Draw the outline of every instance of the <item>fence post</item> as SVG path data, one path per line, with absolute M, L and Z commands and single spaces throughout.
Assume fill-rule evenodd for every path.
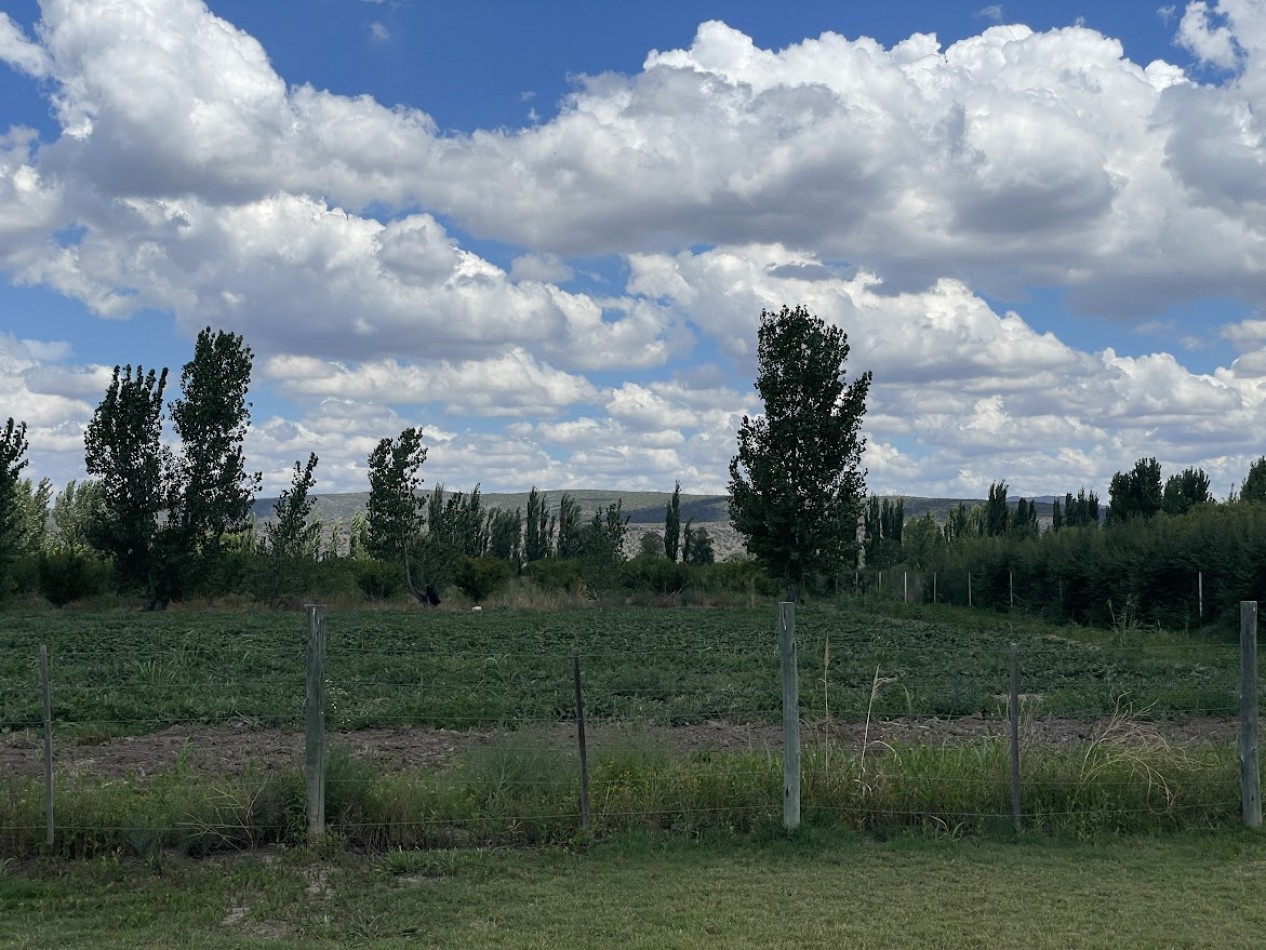
M 1013 572 L 1009 570 L 1009 607 L 1014 607 L 1014 585 Z
M 582 829 L 588 830 L 590 826 L 590 799 L 589 776 L 587 761 L 587 748 L 582 690 L 580 655 L 577 648 L 573 648 L 571 653 L 573 672 L 576 722 L 580 764 L 581 820 Z
M 795 602 L 784 602 L 779 605 L 779 647 L 780 653 L 784 736 L 784 788 L 783 817 L 785 830 L 792 831 L 799 827 L 800 819 L 800 789 L 801 771 L 798 671 L 795 631 Z
M 1258 716 L 1257 635 L 1258 605 L 1257 601 L 1242 601 L 1241 606 L 1240 640 L 1241 644 L 1240 716 L 1239 750 L 1240 754 L 1242 809 L 1243 821 L 1246 827 L 1256 829 L 1262 826 L 1262 812 L 1258 747 Z
M 1013 823 L 1017 832 L 1022 829 L 1020 786 L 1019 703 L 1018 680 L 1019 676 L 1018 659 L 1018 645 L 1013 641 L 1009 647 L 1010 669 L 1010 692 L 1009 701 L 1011 768 L 1011 796 Z
M 325 822 L 325 606 L 310 604 L 306 606 L 309 624 L 307 662 L 305 751 L 306 814 L 309 839 L 315 841 L 324 836 Z
M 908 603 L 908 571 L 903 571 L 903 603 Z
M 1202 623 L 1203 619 L 1203 573 L 1201 570 L 1198 574 L 1198 618 Z
M 937 602 L 937 572 L 933 572 L 933 603 L 936 604 Z
M 43 716 L 45 799 L 46 834 L 46 844 L 50 849 L 54 846 L 55 834 L 53 762 L 52 737 L 51 690 L 48 651 L 47 645 L 40 645 L 40 667 L 42 694 Z
M 970 571 L 967 576 L 967 604 L 969 608 L 972 606 L 972 577 Z

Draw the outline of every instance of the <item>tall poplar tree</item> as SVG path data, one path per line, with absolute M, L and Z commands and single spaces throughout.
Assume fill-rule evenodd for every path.
M 867 371 L 846 382 L 845 369 L 850 350 L 845 333 L 809 313 L 802 305 L 792 309 L 784 306 L 780 312 L 763 311 L 758 332 L 756 389 L 764 404 L 764 415 L 743 418 L 737 435 L 738 451 L 730 465 L 730 515 L 735 528 L 745 537 L 748 549 L 769 572 L 787 582 L 789 598 L 794 599 L 805 579 L 855 562 L 865 472 L 859 464 L 865 441 L 859 432 L 872 375 Z

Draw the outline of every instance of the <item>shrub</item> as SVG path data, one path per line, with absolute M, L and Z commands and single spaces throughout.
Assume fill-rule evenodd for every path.
M 484 556 L 478 558 L 460 557 L 455 564 L 454 583 L 464 593 L 477 603 L 485 600 L 514 575 L 514 571 L 510 562 L 499 558 Z

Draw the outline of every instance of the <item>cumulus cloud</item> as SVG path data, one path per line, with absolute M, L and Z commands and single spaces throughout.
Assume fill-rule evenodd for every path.
M 1238 49 L 1232 30 L 1225 22 L 1215 25 L 1218 20 L 1224 18 L 1224 13 L 1220 16 L 1203 0 L 1195 0 L 1187 5 L 1180 23 L 1176 41 L 1203 62 L 1224 69 L 1234 69 L 1238 60 Z
M 372 442 L 422 418 L 435 447 L 430 464 L 449 481 L 662 487 L 678 476 L 698 491 L 723 488 L 737 415 L 756 410 L 748 383 L 759 311 L 798 301 L 849 331 L 855 369 L 875 370 L 868 459 L 887 490 L 978 490 L 996 477 L 1041 488 L 1105 478 L 1143 453 L 1179 463 L 1222 458 L 1228 471 L 1265 439 L 1266 336 L 1257 317 L 1220 330 L 1241 355 L 1216 373 L 1192 373 L 1171 355 L 1083 351 L 1025 321 L 1024 289 L 1056 286 L 1083 309 L 1146 322 L 1175 303 L 1214 294 L 1266 308 L 1266 141 L 1257 106 L 1266 94 L 1266 18 L 1259 0 L 1195 1 L 1184 6 L 1176 42 L 1219 74 L 1130 61 L 1119 41 L 1082 26 L 1037 33 L 1021 25 L 995 25 L 949 46 L 921 32 L 891 46 L 828 32 L 773 51 L 719 20 L 702 23 L 688 47 L 649 52 L 639 72 L 580 77 L 554 118 L 525 128 L 442 135 L 426 111 L 286 83 L 258 41 L 194 0 L 48 1 L 34 39 L 0 13 L 0 58 L 46 90 L 61 133 L 50 142 L 21 127 L 0 134 L 0 263 L 16 282 L 51 287 L 109 319 L 147 308 L 171 314 L 186 335 L 207 324 L 245 333 L 263 358 L 261 379 L 299 407 L 257 423 L 250 442 L 273 478 L 310 448 L 321 453 L 327 485 L 355 488 Z M 101 372 L 51 343 L 0 342 L 0 396 L 59 446 L 86 421 Z M 606 295 L 574 289 L 579 256 L 613 254 L 628 270 Z M 459 233 L 502 242 L 509 270 L 464 247 Z M 1013 310 L 989 305 L 982 293 L 1016 302 Z M 979 12 L 1000 21 L 1001 4 Z

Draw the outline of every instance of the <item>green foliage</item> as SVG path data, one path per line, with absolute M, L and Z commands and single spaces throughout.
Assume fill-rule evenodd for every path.
M 175 484 L 169 516 L 172 530 L 178 534 L 169 556 L 185 560 L 190 568 L 202 570 L 220 554 L 224 536 L 246 527 L 261 474 L 246 472 L 242 443 L 249 425 L 250 405 L 246 400 L 254 355 L 241 336 L 207 327 L 198 334 L 193 358 L 182 368 L 181 383 L 182 397 L 171 404 L 171 418 L 182 445 L 174 470 Z
M 1137 461 L 1133 469 L 1127 473 L 1115 473 L 1110 484 L 1110 500 L 1107 518 L 1107 524 L 1119 524 L 1137 517 L 1147 518 L 1161 512 L 1163 504 L 1163 494 L 1160 465 L 1155 458 L 1142 458 Z
M 662 538 L 664 555 L 671 561 L 677 561 L 680 544 L 681 516 L 680 493 L 680 482 L 677 481 L 671 498 L 666 507 L 664 532 Z
M 104 496 L 101 483 L 91 478 L 80 482 L 72 480 L 55 496 L 51 514 L 54 527 L 54 547 L 71 551 L 87 551 L 90 547 L 90 533 L 92 524 L 103 515 Z
M 1266 502 L 1266 456 L 1262 456 L 1253 462 L 1245 479 L 1241 486 L 1240 499 L 1246 502 Z
M 1199 468 L 1187 468 L 1182 473 L 1171 476 L 1166 480 L 1162 498 L 1162 508 L 1166 514 L 1175 515 L 1184 514 L 1198 505 L 1213 503 L 1213 498 L 1210 492 L 1210 478 Z
M 366 510 L 368 551 L 376 559 L 404 564 L 407 580 L 409 571 L 407 560 L 411 548 L 415 543 L 423 523 L 422 500 L 417 496 L 423 480 L 418 473 L 426 458 L 427 449 L 422 445 L 422 432 L 418 427 L 408 427 L 395 439 L 383 438 L 368 457 L 370 490 Z
M 316 501 L 310 493 L 316 482 L 314 471 L 318 463 L 318 456 L 311 452 L 305 466 L 295 463 L 290 487 L 283 490 L 274 505 L 274 521 L 266 526 L 264 545 L 268 557 L 272 564 L 272 599 L 307 590 L 311 580 L 311 570 L 305 570 L 317 561 L 322 524 L 311 517 Z
M 39 556 L 38 565 L 39 588 L 44 597 L 55 606 L 60 607 L 72 602 L 98 596 L 108 589 L 111 578 L 110 567 L 94 554 L 82 549 L 57 547 L 44 552 Z
M 872 375 L 864 372 L 849 383 L 844 383 L 845 366 L 850 350 L 844 332 L 813 316 L 803 307 L 784 308 L 778 313 L 763 311 L 758 335 L 756 388 L 764 404 L 764 416 L 743 418 L 738 434 L 738 453 L 730 463 L 730 511 L 735 528 L 745 537 L 749 551 L 773 574 L 795 587 L 814 574 L 832 572 L 856 559 L 856 532 L 865 485 L 859 459 L 866 440 L 858 435 Z
M 523 560 L 528 563 L 538 561 L 550 556 L 555 528 L 555 520 L 550 516 L 547 495 L 540 493 L 534 485 L 530 490 L 527 503 L 524 541 Z
M 637 557 L 647 559 L 662 558 L 666 557 L 664 536 L 657 532 L 652 531 L 643 534 L 639 541 Z
M 159 515 L 169 508 L 172 491 L 172 458 L 161 442 L 163 402 L 168 370 L 159 373 L 129 366 L 115 366 L 107 392 L 94 413 L 85 433 L 85 464 L 89 474 L 99 477 L 103 502 L 88 532 L 92 545 L 112 556 L 121 581 L 127 587 L 146 587 L 152 602 L 166 595 L 159 576 L 158 551 Z
M 684 535 L 685 542 L 683 550 L 683 560 L 687 563 L 693 565 L 712 565 L 715 561 L 715 551 L 710 537 L 705 527 L 701 526 L 697 528 L 693 527 L 692 521 L 688 521 L 685 528 Z
M 492 509 L 487 514 L 487 553 L 493 557 L 509 562 L 517 567 L 522 561 L 523 517 L 522 509 L 516 507 L 514 510 L 502 509 Z
M 867 566 L 879 569 L 886 568 L 900 561 L 904 526 L 904 499 L 880 498 L 872 495 L 864 511 L 864 561 Z
M 16 422 L 11 416 L 0 434 L 0 596 L 4 595 L 12 583 L 11 564 L 19 555 L 23 546 L 24 527 L 19 502 L 20 473 L 27 464 L 26 454 L 28 447 L 25 422 Z
M 581 594 L 587 591 L 585 565 L 583 561 L 576 559 L 545 558 L 541 560 L 531 561 L 524 568 L 523 575 L 538 588 L 545 591 Z
M 477 603 L 483 602 L 514 576 L 514 567 L 509 561 L 489 556 L 473 557 L 463 556 L 457 559 L 454 572 L 454 584 L 465 594 Z
M 983 532 L 986 536 L 997 537 L 1008 534 L 1011 519 L 1011 515 L 1007 500 L 1008 488 L 1005 480 L 990 484 L 987 502 L 983 514 Z
M 577 559 L 584 556 L 584 545 L 583 528 L 580 517 L 580 505 L 570 494 L 564 492 L 560 499 L 557 520 L 557 536 L 556 557 L 566 560 Z
M 1092 491 L 1087 493 L 1083 485 L 1075 498 L 1071 493 L 1066 493 L 1064 500 L 1061 523 L 1053 526 L 1057 531 L 1062 528 L 1099 527 L 1099 499 L 1096 493 Z
M 943 535 L 932 513 L 928 511 L 922 517 L 909 519 L 905 527 L 903 537 L 903 554 L 906 562 L 917 567 L 926 567 L 940 551 L 944 544 Z

